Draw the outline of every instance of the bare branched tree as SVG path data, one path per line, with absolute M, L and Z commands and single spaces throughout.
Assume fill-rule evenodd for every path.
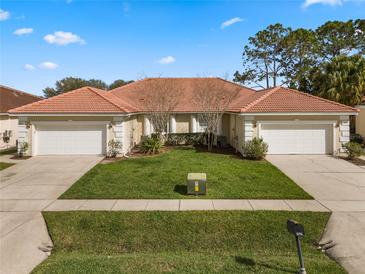
M 208 148 L 209 151 L 211 151 L 217 134 L 219 125 L 224 113 L 225 113 L 235 97 L 238 95 L 240 89 L 237 85 L 237 88 L 233 90 L 231 84 L 229 89 L 225 88 L 230 84 L 228 82 L 220 79 L 211 79 L 207 78 L 197 82 L 195 94 L 195 101 L 198 106 L 203 110 L 199 115 L 199 121 L 204 123 L 206 125 L 205 132 Z
M 179 101 L 180 95 L 181 97 L 182 88 L 175 83 L 174 79 L 168 78 L 149 78 L 142 81 L 141 92 L 143 95 L 142 104 L 148 115 L 150 122 L 153 127 L 155 132 L 160 139 L 163 137 L 163 134 L 168 132 L 168 125 L 170 117 L 174 111 Z

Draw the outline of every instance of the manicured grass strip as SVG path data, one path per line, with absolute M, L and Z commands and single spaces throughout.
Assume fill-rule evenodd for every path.
M 35 269 L 34 273 L 158 273 L 162 272 L 177 273 L 295 273 L 298 265 L 294 239 L 286 230 L 286 219 L 293 218 L 303 223 L 306 230 L 303 246 L 308 273 L 346 273 L 338 265 L 316 249 L 314 243 L 319 240 L 323 229 L 329 217 L 329 213 L 289 212 L 257 212 L 237 211 L 205 212 L 45 212 L 44 216 L 55 246 L 50 258 Z
M 4 149 L 0 151 L 0 155 L 5 155 L 12 154 L 17 152 L 17 148 L 15 147 L 11 147 L 13 148 Z
M 199 152 L 191 148 L 178 148 L 163 154 L 155 156 L 123 160 L 115 163 L 97 165 L 86 174 L 61 196 L 62 199 L 156 199 L 174 199 L 195 198 L 186 194 L 186 177 L 189 172 L 207 172 L 208 188 L 208 194 L 198 198 L 255 199 L 309 199 L 313 198 L 278 169 L 266 161 L 252 161 L 244 160 L 236 156 L 203 152 Z
M 8 163 L 0 162 L 0 170 L 3 170 L 15 164 L 11 163 Z

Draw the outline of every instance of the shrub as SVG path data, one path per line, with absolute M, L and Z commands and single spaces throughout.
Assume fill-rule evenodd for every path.
M 144 139 L 141 144 L 141 151 L 144 153 L 155 154 L 159 153 L 163 145 L 161 140 L 155 136 L 151 136 Z
M 349 142 L 345 144 L 344 143 L 343 147 L 349 159 L 353 159 L 362 155 L 363 154 L 363 150 L 361 145 L 355 142 Z
M 27 142 L 19 142 L 18 145 L 18 155 L 19 157 L 23 157 L 26 152 L 28 151 L 29 145 Z
M 202 133 L 169 133 L 167 137 L 166 144 L 169 145 L 195 145 L 200 144 L 202 143 L 203 135 Z
M 365 145 L 365 138 L 363 137 L 359 134 L 356 134 L 354 133 L 350 135 L 350 142 L 354 142 L 362 145 Z
M 115 158 L 119 152 L 120 149 L 122 149 L 122 143 L 120 141 L 112 140 L 108 142 L 108 157 L 113 158 Z
M 248 159 L 256 160 L 260 160 L 264 158 L 268 150 L 268 145 L 264 142 L 262 138 L 254 138 L 250 141 L 245 142 L 242 148 L 243 148 L 243 156 Z

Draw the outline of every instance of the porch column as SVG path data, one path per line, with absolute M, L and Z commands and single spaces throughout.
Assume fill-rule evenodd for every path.
M 344 152 L 343 145 L 350 141 L 350 125 L 349 116 L 345 115 L 347 116 L 340 116 L 340 121 L 339 125 L 340 133 L 339 139 L 340 143 L 339 151 L 342 152 Z
M 197 131 L 197 116 L 194 114 L 191 115 L 190 124 L 190 132 L 192 133 L 196 133 Z
M 249 141 L 253 139 L 253 123 L 254 117 L 252 116 L 244 116 L 244 126 L 243 124 L 244 132 L 244 139 L 243 137 L 244 142 L 245 142 Z
M 119 141 L 122 145 L 122 149 L 119 150 L 119 153 L 121 153 L 127 150 L 126 144 L 123 143 L 124 127 L 124 121 L 123 117 L 114 117 L 113 120 L 114 124 L 113 129 L 114 135 L 114 139 L 115 141 Z
M 169 132 L 172 133 L 176 133 L 176 119 L 175 115 L 170 115 L 170 128 Z
M 143 135 L 146 136 L 150 135 L 151 133 L 151 125 L 149 119 L 147 115 L 144 116 L 143 127 Z
M 19 117 L 18 120 L 18 153 L 20 153 L 21 147 L 22 147 L 24 143 L 28 143 L 28 146 L 30 146 L 28 136 L 28 131 L 26 123 L 27 123 L 27 118 L 25 117 Z M 33 148 L 28 148 L 28 154 L 31 150 L 31 154 L 34 155 L 34 148 L 32 147 Z
M 223 116 L 219 121 L 218 123 L 217 130 L 217 135 L 222 135 L 223 130 L 222 129 L 222 120 Z

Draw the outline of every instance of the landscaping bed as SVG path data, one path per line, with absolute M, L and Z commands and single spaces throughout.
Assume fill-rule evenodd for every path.
M 209 212 L 198 211 L 188 212 L 77 212 L 49 212 L 43 213 L 52 239 L 55 246 L 50 257 L 36 268 L 33 273 L 151 273 L 295 273 L 299 270 L 294 237 L 286 231 L 286 220 L 291 217 L 304 225 L 306 234 L 303 240 L 303 250 L 307 273 L 346 273 L 340 266 L 316 249 L 316 244 L 319 240 L 329 217 L 330 213 L 263 211 L 250 212 L 246 211 L 231 211 Z
M 81 178 L 59 198 L 64 199 L 173 199 L 196 198 L 186 195 L 186 180 L 188 172 L 203 172 L 207 174 L 208 190 L 206 195 L 198 198 L 244 199 L 311 199 L 312 197 L 303 190 L 282 172 L 267 161 L 255 161 L 245 160 L 236 154 L 228 153 L 214 153 L 196 150 L 193 148 L 184 147 L 171 149 L 160 155 L 132 158 L 106 164 L 98 164 Z

